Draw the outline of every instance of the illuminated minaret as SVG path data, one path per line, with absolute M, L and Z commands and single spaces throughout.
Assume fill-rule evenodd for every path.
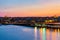
M 54 21 L 57 22 L 58 20 L 57 21 L 58 16 L 56 15 L 52 16 L 54 17 Z

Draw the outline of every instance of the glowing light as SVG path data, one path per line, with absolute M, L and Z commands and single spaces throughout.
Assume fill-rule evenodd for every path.
M 43 28 L 43 38 L 42 36 L 43 40 L 46 40 L 46 28 Z
M 40 28 L 40 39 L 42 40 L 46 40 L 46 28 Z
M 39 29 L 40 33 L 40 40 L 42 40 L 42 31 L 43 33 L 42 28 Z
M 48 29 L 46 29 L 46 40 L 50 40 L 50 35 L 51 37 L 50 33 L 50 30 Z
M 37 28 L 36 26 L 34 30 L 35 36 L 35 40 L 37 40 Z
M 55 40 L 57 40 L 56 36 L 57 38 L 57 30 L 55 29 L 52 33 L 52 38 L 50 39 Z
M 58 29 L 58 31 L 57 40 L 59 40 L 60 38 L 60 29 Z

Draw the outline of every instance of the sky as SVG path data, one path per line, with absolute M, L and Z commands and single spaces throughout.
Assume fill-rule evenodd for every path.
M 60 0 L 0 0 L 0 16 L 4 16 L 13 17 L 34 17 L 47 16 L 52 16 L 57 15 L 55 16 L 60 16 Z

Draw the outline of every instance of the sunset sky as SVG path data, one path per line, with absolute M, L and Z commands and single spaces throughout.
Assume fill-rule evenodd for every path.
M 28 17 L 33 16 L 31 17 L 37 16 L 35 17 L 46 16 L 54 16 L 55 15 L 60 16 L 60 0 L 0 0 L 0 16 L 5 16 L 18 17 Z

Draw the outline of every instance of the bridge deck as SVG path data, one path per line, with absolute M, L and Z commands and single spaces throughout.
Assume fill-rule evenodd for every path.
M 60 24 L 60 23 L 45 23 L 48 24 Z

